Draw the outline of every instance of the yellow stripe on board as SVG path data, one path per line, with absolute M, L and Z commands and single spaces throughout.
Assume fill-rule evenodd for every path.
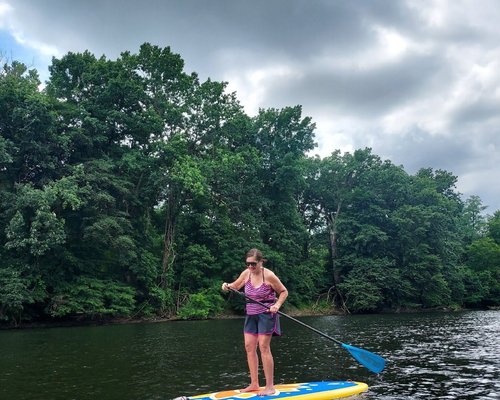
M 358 394 L 368 390 L 368 385 L 361 382 L 350 382 L 356 385 L 328 390 L 309 391 L 303 394 L 293 394 L 290 392 L 297 392 L 304 388 L 304 385 L 308 385 L 308 383 L 300 383 L 275 385 L 276 393 L 262 398 L 274 398 L 277 400 L 328 400 L 342 398 Z M 200 399 L 221 400 L 226 399 L 245 400 L 257 396 L 257 392 L 252 392 L 242 393 L 238 390 L 228 390 L 224 391 L 201 395 L 193 396 L 188 397 L 191 399 Z
M 368 390 L 368 385 L 364 383 L 358 382 L 352 382 L 358 385 L 354 386 L 327 391 L 316 392 L 290 397 L 280 397 L 280 400 L 289 398 L 295 400 L 328 400 L 347 397 L 361 393 Z

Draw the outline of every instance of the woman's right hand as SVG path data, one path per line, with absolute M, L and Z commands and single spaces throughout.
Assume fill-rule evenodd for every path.
M 225 291 L 229 291 L 231 288 L 228 283 L 224 282 L 222 285 L 222 290 Z

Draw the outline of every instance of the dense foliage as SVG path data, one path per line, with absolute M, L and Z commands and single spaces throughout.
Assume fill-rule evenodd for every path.
M 226 84 L 209 80 L 201 82 L 196 74 L 185 74 L 182 57 L 165 48 L 144 44 L 138 54 L 124 53 L 115 61 L 84 52 L 53 60 L 47 85 L 41 91 L 37 72 L 17 62 L 6 63 L 0 73 L 0 320 L 15 322 L 33 319 L 117 316 L 172 316 L 204 318 L 219 313 L 228 305 L 219 292 L 220 282 L 233 280 L 242 269 L 244 252 L 251 247 L 261 247 L 273 268 L 290 290 L 290 303 L 299 306 L 321 301 L 353 313 L 388 309 L 475 306 L 491 306 L 500 304 L 500 212 L 485 218 L 481 201 L 477 196 L 463 201 L 455 189 L 456 177 L 447 171 L 423 169 L 413 176 L 365 148 L 343 154 L 337 151 L 324 159 L 308 156 L 315 145 L 312 119 L 302 116 L 301 106 L 261 110 L 254 118 L 245 114 L 234 93 L 226 92 Z

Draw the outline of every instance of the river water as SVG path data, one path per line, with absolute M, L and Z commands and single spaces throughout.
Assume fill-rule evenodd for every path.
M 0 400 L 7 400 L 119 400 L 161 400 L 225 389 L 241 388 L 248 383 L 246 360 L 242 343 L 242 319 L 176 322 L 0 331 Z M 343 348 L 292 321 L 282 318 L 283 337 L 273 338 L 276 383 L 284 383 L 326 380 L 354 380 L 366 382 L 370 387 L 369 391 L 356 398 L 365 400 L 454 399 L 500 399 L 500 311 L 476 311 L 472 312 L 344 316 L 304 317 L 301 321 L 343 342 L 372 351 L 386 358 L 387 367 L 379 377 L 365 369 Z

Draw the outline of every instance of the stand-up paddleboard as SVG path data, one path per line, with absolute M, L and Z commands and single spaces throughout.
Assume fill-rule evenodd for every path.
M 364 383 L 351 381 L 325 381 L 323 382 L 315 382 L 299 383 L 275 385 L 276 393 L 266 396 L 258 396 L 257 392 L 249 392 L 241 393 L 240 390 L 229 390 L 207 394 L 186 397 L 190 400 L 236 400 L 253 398 L 253 400 L 328 400 L 352 396 L 363 392 L 368 389 L 368 385 Z

